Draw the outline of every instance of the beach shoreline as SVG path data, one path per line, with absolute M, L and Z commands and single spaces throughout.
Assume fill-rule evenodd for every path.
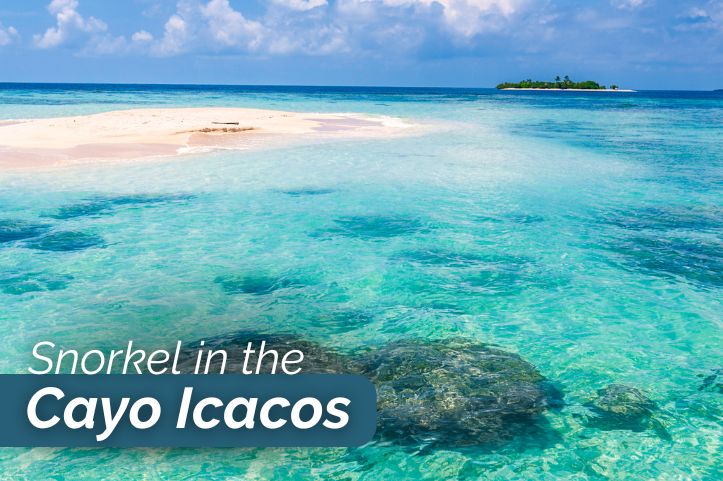
M 399 135 L 408 131 L 414 125 L 398 118 L 352 113 L 304 113 L 257 109 L 211 107 L 207 108 L 164 108 L 119 110 L 79 116 L 31 119 L 13 119 L 0 122 L 0 169 L 26 169 L 56 167 L 75 164 L 178 156 L 200 151 L 242 149 L 275 143 L 283 139 L 298 138 L 340 139 L 384 137 Z

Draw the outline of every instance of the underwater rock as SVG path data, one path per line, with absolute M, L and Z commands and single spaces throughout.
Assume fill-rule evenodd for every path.
M 338 227 L 327 230 L 326 233 L 351 237 L 366 238 L 366 239 L 377 238 L 387 238 L 413 234 L 423 230 L 424 226 L 420 220 L 412 217 L 398 216 L 348 216 L 334 220 Z
M 323 195 L 330 194 L 336 192 L 336 190 L 327 188 L 304 188 L 302 189 L 282 190 L 281 193 L 294 197 Z
M 45 224 L 35 223 L 22 220 L 12 219 L 0 219 L 0 243 L 12 242 L 13 241 L 27 239 L 39 236 L 46 232 L 51 227 Z
M 91 217 L 111 214 L 118 206 L 141 205 L 146 205 L 182 201 L 188 200 L 194 196 L 188 195 L 162 195 L 139 194 L 135 195 L 127 195 L 103 197 L 99 196 L 80 203 L 60 207 L 55 213 L 45 215 L 52 218 L 64 220 L 82 217 Z
M 669 434 L 658 420 L 653 416 L 657 409 L 657 405 L 638 389 L 620 384 L 611 384 L 597 391 L 597 396 L 586 405 L 594 415 L 587 422 L 588 426 L 604 430 L 629 430 L 635 432 L 641 432 L 648 429 L 654 429 L 661 437 L 669 438 Z
M 213 281 L 220 285 L 227 294 L 242 294 L 265 295 L 281 289 L 304 287 L 305 283 L 285 277 L 275 277 L 260 275 L 251 275 L 245 276 L 227 275 L 218 277 Z
M 29 274 L 18 275 L 0 279 L 0 289 L 3 293 L 13 295 L 20 295 L 28 293 L 61 290 L 66 288 L 69 280 L 73 280 L 71 276 L 60 276 L 54 277 L 36 273 L 27 273 Z
M 534 366 L 516 354 L 465 339 L 455 339 L 432 341 L 397 341 L 375 349 L 354 354 L 344 354 L 292 334 L 267 334 L 255 331 L 242 331 L 204 340 L 203 348 L 222 349 L 227 352 L 226 373 L 242 373 L 244 352 L 249 342 L 256 351 L 249 359 L 249 366 L 255 366 L 258 359 L 258 349 L 264 340 L 266 350 L 275 349 L 281 357 L 290 350 L 302 350 L 304 359 L 300 366 L 303 373 L 344 373 L 365 375 L 374 382 L 377 392 L 378 427 L 377 437 L 407 446 L 413 445 L 457 447 L 477 445 L 491 446 L 507 442 L 516 437 L 532 433 L 539 438 L 546 437 L 540 428 L 545 425 L 541 414 L 548 409 L 562 406 L 562 393 L 549 384 Z M 182 373 L 192 373 L 195 368 L 197 350 L 202 345 L 197 341 L 182 352 L 178 366 Z M 221 360 L 215 357 L 208 372 L 219 372 Z M 270 363 L 262 364 L 261 373 L 270 373 Z
M 363 374 L 371 378 L 377 387 L 379 422 L 378 434 L 383 438 L 406 444 L 411 443 L 437 444 L 451 446 L 494 444 L 507 441 L 536 427 L 541 413 L 551 407 L 561 404 L 561 394 L 550 386 L 534 366 L 515 354 L 465 339 L 451 339 L 440 341 L 402 341 L 389 344 L 364 356 L 360 361 Z
M 105 242 L 103 238 L 97 235 L 80 232 L 70 231 L 60 231 L 48 234 L 34 240 L 29 241 L 24 245 L 31 249 L 61 252 L 77 251 L 94 247 L 101 247 L 105 246 Z

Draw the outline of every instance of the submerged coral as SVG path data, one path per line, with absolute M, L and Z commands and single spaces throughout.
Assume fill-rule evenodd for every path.
M 668 438 L 669 436 L 662 424 L 653 416 L 658 409 L 657 405 L 638 389 L 620 384 L 611 384 L 602 389 L 598 390 L 596 397 L 587 404 L 593 415 L 588 421 L 588 426 L 603 430 L 627 430 L 639 432 L 649 429 L 655 430 L 661 437 Z

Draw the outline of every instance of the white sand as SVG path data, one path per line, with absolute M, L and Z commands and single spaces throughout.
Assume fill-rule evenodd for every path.
M 116 160 L 177 155 L 199 149 L 240 148 L 272 142 L 291 136 L 346 137 L 373 137 L 399 134 L 411 126 L 400 119 L 343 113 L 339 114 L 305 113 L 235 108 L 169 108 L 123 110 L 83 116 L 9 121 L 0 122 L 0 168 L 28 168 L 71 164 L 81 161 Z

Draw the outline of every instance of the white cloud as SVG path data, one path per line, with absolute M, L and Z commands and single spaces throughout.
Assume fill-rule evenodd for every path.
M 14 42 L 19 36 L 18 31 L 12 26 L 8 26 L 6 29 L 0 22 L 0 47 L 3 46 L 8 45 Z
M 56 26 L 47 29 L 43 35 L 34 35 L 34 43 L 40 48 L 51 48 L 60 45 L 76 33 L 80 32 L 88 34 L 103 32 L 107 30 L 107 25 L 102 21 L 96 18 L 92 17 L 85 18 L 77 12 L 79 4 L 77 0 L 52 0 L 48 7 L 50 14 L 56 16 Z
M 313 9 L 318 7 L 325 6 L 328 4 L 327 0 L 272 0 L 272 3 L 288 8 L 292 10 L 301 11 L 305 11 Z
M 181 53 L 185 50 L 188 41 L 190 37 L 189 28 L 185 20 L 179 14 L 173 14 L 164 25 L 164 35 L 158 44 L 154 46 L 153 51 L 156 55 L 165 56 L 175 55 Z
M 145 43 L 150 42 L 154 39 L 153 35 L 148 32 L 144 30 L 141 30 L 136 32 L 131 36 L 131 40 L 136 43 Z
M 151 51 L 154 55 L 163 56 L 170 56 L 180 54 L 194 49 L 205 48 L 212 50 L 232 49 L 241 50 L 254 50 L 260 46 L 266 33 L 264 27 L 261 23 L 247 19 L 239 12 L 233 9 L 228 0 L 210 0 L 206 2 L 200 2 L 196 0 L 180 0 L 177 5 L 177 10 L 165 23 L 163 36 L 152 46 Z
M 264 32 L 264 28 L 259 22 L 248 20 L 239 12 L 233 9 L 230 5 L 228 0 L 211 0 L 208 4 L 200 8 L 201 13 L 206 21 L 210 33 L 213 39 L 218 42 L 223 46 L 244 46 L 250 49 L 254 49 L 258 48 L 263 38 Z

